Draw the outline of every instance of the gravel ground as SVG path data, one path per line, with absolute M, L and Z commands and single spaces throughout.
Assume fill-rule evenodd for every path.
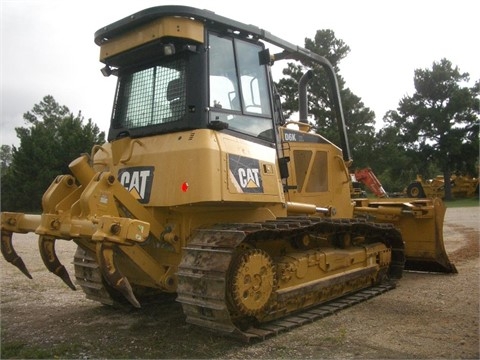
M 460 273 L 453 275 L 444 275 L 407 272 L 394 290 L 323 319 L 258 343 L 245 344 L 217 336 L 184 322 L 181 306 L 170 297 L 160 304 L 143 306 L 139 311 L 113 309 L 85 299 L 82 291 L 71 291 L 60 280 L 45 269 L 39 255 L 35 235 L 17 235 L 14 242 L 17 252 L 22 256 L 34 279 L 30 280 L 2 259 L 0 260 L 1 312 L 1 358 L 222 358 L 226 359 L 267 358 L 304 359 L 308 358 L 337 359 L 365 358 L 376 359 L 479 359 L 479 244 L 480 216 L 478 207 L 447 209 L 444 230 L 446 249 Z M 73 270 L 72 260 L 76 246 L 71 242 L 60 241 L 56 252 L 71 274 Z

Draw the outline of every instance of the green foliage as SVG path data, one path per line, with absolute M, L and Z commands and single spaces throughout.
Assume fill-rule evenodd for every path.
M 12 150 L 11 146 L 7 145 L 1 145 L 0 150 L 0 164 L 1 174 L 2 178 L 3 176 L 7 170 L 12 160 Z
M 52 96 L 45 96 L 42 101 L 34 106 L 32 110 L 23 115 L 28 127 L 16 128 L 17 136 L 20 140 L 19 148 L 13 148 L 11 163 L 2 179 L 1 189 L 2 197 L 2 210 L 17 211 L 39 211 L 41 206 L 41 198 L 44 192 L 57 175 L 69 173 L 68 164 L 82 153 L 89 153 L 92 146 L 104 142 L 104 133 L 89 119 L 85 125 L 81 112 L 75 117 L 66 106 L 60 106 Z
M 337 39 L 332 30 L 318 30 L 313 40 L 308 38 L 305 39 L 305 48 L 328 59 L 336 71 L 350 146 L 356 166 L 367 166 L 374 143 L 375 127 L 375 113 L 364 105 L 361 98 L 352 93 L 350 89 L 346 88 L 344 79 L 338 74 L 340 61 L 348 55 L 350 48 L 341 39 Z M 315 76 L 309 83 L 309 97 L 308 101 L 309 113 L 317 128 L 317 132 L 336 144 L 340 144 L 339 136 L 336 119 L 337 115 L 334 110 L 330 82 L 322 67 L 317 64 L 306 63 L 301 65 L 289 63 L 282 73 L 287 76 L 278 82 L 277 87 L 284 98 L 282 104 L 286 119 L 291 117 L 299 109 L 298 100 L 298 83 L 306 68 L 313 68 Z
M 453 208 L 474 207 L 480 207 L 480 200 L 477 196 L 473 198 L 459 199 L 453 199 L 449 201 L 446 201 L 445 204 L 447 208 Z
M 336 70 L 350 146 L 356 168 L 371 167 L 388 192 L 400 192 L 420 174 L 425 178 L 432 178 L 442 173 L 449 178 L 451 171 L 478 176 L 480 87 L 479 80 L 472 89 L 464 85 L 470 80 L 468 73 L 463 73 L 446 59 L 434 63 L 431 69 L 415 69 L 414 82 L 416 91 L 412 97 L 405 96 L 400 102 L 397 110 L 389 111 L 385 116 L 386 127 L 375 133 L 375 114 L 354 94 L 345 85 L 344 79 L 339 74 L 341 61 L 350 53 L 350 48 L 330 30 L 318 30 L 314 39 L 305 38 L 305 48 L 327 58 Z M 286 118 L 290 118 L 299 110 L 298 99 L 298 83 L 306 68 L 313 68 L 315 76 L 309 83 L 309 121 L 313 121 L 317 127 L 317 132 L 333 142 L 339 144 L 336 117 L 326 74 L 319 65 L 308 63 L 297 64 L 289 63 L 282 73 L 286 76 L 278 82 L 277 87 L 282 95 L 284 114 Z
M 389 128 L 398 134 L 397 143 L 413 154 L 412 159 L 418 161 L 417 166 L 425 170 L 430 162 L 436 165 L 441 169 L 445 178 L 450 178 L 452 171 L 459 171 L 475 175 L 478 162 L 479 142 L 479 114 L 480 102 L 478 98 L 479 92 L 479 86 L 478 81 L 472 89 L 462 85 L 470 79 L 468 73 L 461 73 L 458 67 L 453 67 L 451 62 L 444 58 L 439 62 L 434 62 L 431 69 L 415 69 L 414 83 L 416 91 L 412 96 L 405 96 L 400 102 L 397 111 L 390 111 L 385 118 Z M 447 181 L 445 189 L 446 199 L 450 198 L 450 185 Z
M 2 343 L 1 350 L 1 359 L 62 359 L 70 358 L 72 354 L 78 353 L 81 348 L 81 345 L 77 343 L 61 344 L 53 346 L 34 346 L 19 342 L 8 342 Z
M 342 102 L 344 110 L 344 114 L 351 151 L 355 166 L 360 167 L 366 167 L 370 166 L 374 147 L 375 145 L 375 116 L 374 112 L 364 105 L 360 98 L 355 95 L 347 88 L 341 91 Z

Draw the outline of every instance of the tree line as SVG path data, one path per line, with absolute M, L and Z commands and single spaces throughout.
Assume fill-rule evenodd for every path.
M 93 145 L 103 143 L 105 139 L 105 135 L 91 119 L 86 122 L 80 111 L 76 116 L 65 106 L 58 104 L 51 95 L 47 95 L 39 103 L 34 105 L 32 110 L 22 115 L 28 126 L 15 128 L 20 144 L 19 148 L 2 145 L 0 149 L 1 173 L 1 211 L 17 211 L 36 212 L 40 211 L 42 195 L 51 183 L 58 175 L 70 173 L 68 165 L 82 153 L 89 153 Z
M 401 192 L 419 173 L 427 179 L 442 173 L 446 179 L 455 172 L 478 177 L 479 151 L 480 79 L 469 87 L 469 75 L 446 59 L 433 62 L 432 68 L 414 70 L 414 94 L 400 99 L 397 109 L 388 111 L 383 118 L 385 126 L 376 133 L 375 126 L 376 114 L 362 102 L 361 98 L 349 89 L 340 73 L 340 63 L 351 50 L 344 41 L 336 38 L 333 30 L 318 30 L 313 39 L 305 38 L 305 48 L 327 58 L 336 69 L 349 141 L 356 168 L 371 167 L 388 192 Z M 0 149 L 1 181 L 1 211 L 40 211 L 42 194 L 57 175 L 69 173 L 68 164 L 82 153 L 89 153 L 92 146 L 105 142 L 105 135 L 90 119 L 86 122 L 80 111 L 76 116 L 66 106 L 58 104 L 51 95 L 47 95 L 23 116 L 27 126 L 15 128 L 21 144 L 18 148 L 3 144 Z M 326 75 L 318 65 L 310 63 L 288 63 L 283 72 L 284 76 L 276 85 L 282 97 L 283 114 L 288 118 L 298 111 L 298 81 L 307 68 L 313 68 L 317 75 L 309 82 L 309 114 L 317 132 L 334 143 L 340 143 L 336 127 L 336 117 Z M 446 182 L 446 199 L 450 196 L 449 182 Z

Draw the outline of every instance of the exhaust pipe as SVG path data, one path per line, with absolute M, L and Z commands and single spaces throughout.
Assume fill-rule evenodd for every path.
M 304 74 L 303 74 L 299 81 L 298 87 L 299 95 L 299 121 L 302 123 L 308 124 L 308 105 L 307 86 L 308 82 L 313 78 L 313 70 L 309 70 Z

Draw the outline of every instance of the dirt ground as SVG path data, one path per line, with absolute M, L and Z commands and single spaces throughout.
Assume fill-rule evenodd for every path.
M 34 279 L 30 280 L 2 259 L 0 260 L 1 312 L 1 358 L 57 358 L 94 359 L 103 358 L 202 358 L 243 359 L 247 358 L 324 359 L 461 359 L 479 359 L 479 240 L 480 216 L 478 207 L 448 209 L 444 226 L 445 244 L 451 260 L 455 263 L 459 273 L 454 275 L 444 275 L 407 272 L 394 290 L 326 318 L 257 343 L 246 344 L 213 335 L 209 332 L 185 323 L 180 305 L 171 298 L 160 304 L 143 306 L 140 310 L 117 310 L 86 299 L 81 291 L 72 291 L 45 269 L 38 253 L 35 235 L 16 236 L 14 243 L 18 253 L 22 256 Z M 73 255 L 76 246 L 72 242 L 60 241 L 57 247 L 58 255 L 73 277 Z

